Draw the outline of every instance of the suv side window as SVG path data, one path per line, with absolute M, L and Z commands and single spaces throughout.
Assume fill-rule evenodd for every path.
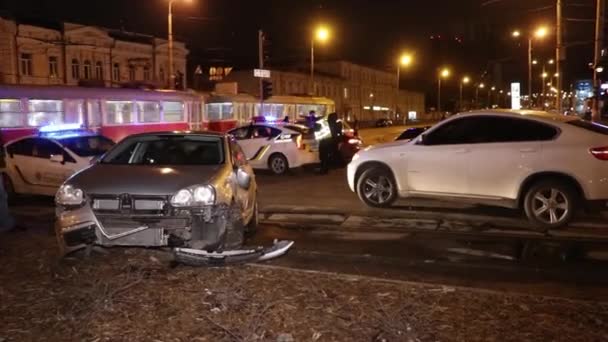
M 485 116 L 479 118 L 479 128 L 472 137 L 471 143 L 497 143 L 522 142 L 550 140 L 556 136 L 558 132 L 557 129 L 545 124 L 531 120 L 522 118 L 515 118 L 495 116 Z
M 28 138 L 16 142 L 8 146 L 7 147 L 7 152 L 10 156 L 11 155 L 32 156 L 33 152 L 34 138 Z
M 478 129 L 479 117 L 466 117 L 462 118 L 456 119 L 442 125 L 430 133 L 425 138 L 425 145 L 446 145 L 467 144 L 471 142 L 471 139 Z
M 64 150 L 57 144 L 47 139 L 35 139 L 34 143 L 33 156 L 38 158 L 49 159 L 53 155 L 64 155 Z

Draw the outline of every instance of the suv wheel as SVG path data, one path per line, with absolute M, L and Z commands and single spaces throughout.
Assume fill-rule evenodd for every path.
M 572 187 L 557 180 L 548 180 L 546 181 L 541 181 L 533 185 L 527 192 L 524 201 L 524 210 L 529 220 L 536 226 L 543 229 L 549 229 L 558 228 L 566 225 L 572 218 L 575 210 L 576 192 Z
M 371 207 L 388 207 L 393 204 L 397 197 L 397 187 L 391 172 L 381 167 L 374 167 L 365 171 L 360 177 L 357 183 L 357 193 L 362 202 Z
M 270 169 L 274 174 L 279 175 L 285 174 L 289 169 L 288 161 L 287 160 L 284 155 L 280 154 L 273 154 L 269 159 L 268 164 Z

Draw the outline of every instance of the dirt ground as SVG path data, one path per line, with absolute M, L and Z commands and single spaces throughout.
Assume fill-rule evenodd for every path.
M 156 250 L 134 249 L 115 249 L 94 253 L 88 259 L 81 255 L 58 261 L 54 237 L 26 232 L 0 234 L 0 341 L 333 341 L 608 341 L 608 303 L 573 301 L 562 299 L 506 294 L 488 291 L 397 282 L 334 274 L 322 274 L 262 266 L 245 265 L 220 268 L 198 268 L 170 265 L 166 253 Z

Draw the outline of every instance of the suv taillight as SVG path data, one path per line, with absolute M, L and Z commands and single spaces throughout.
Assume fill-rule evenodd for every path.
M 590 148 L 590 153 L 596 158 L 600 160 L 604 160 L 608 161 L 608 147 L 598 147 L 594 148 Z

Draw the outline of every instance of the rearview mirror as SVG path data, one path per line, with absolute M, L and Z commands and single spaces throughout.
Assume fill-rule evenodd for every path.
M 55 154 L 50 156 L 50 160 L 51 162 L 60 163 L 64 163 L 64 158 L 63 154 Z
M 236 179 L 238 186 L 239 186 L 244 189 L 247 190 L 250 188 L 251 184 L 251 176 L 242 168 L 238 168 L 236 171 Z

